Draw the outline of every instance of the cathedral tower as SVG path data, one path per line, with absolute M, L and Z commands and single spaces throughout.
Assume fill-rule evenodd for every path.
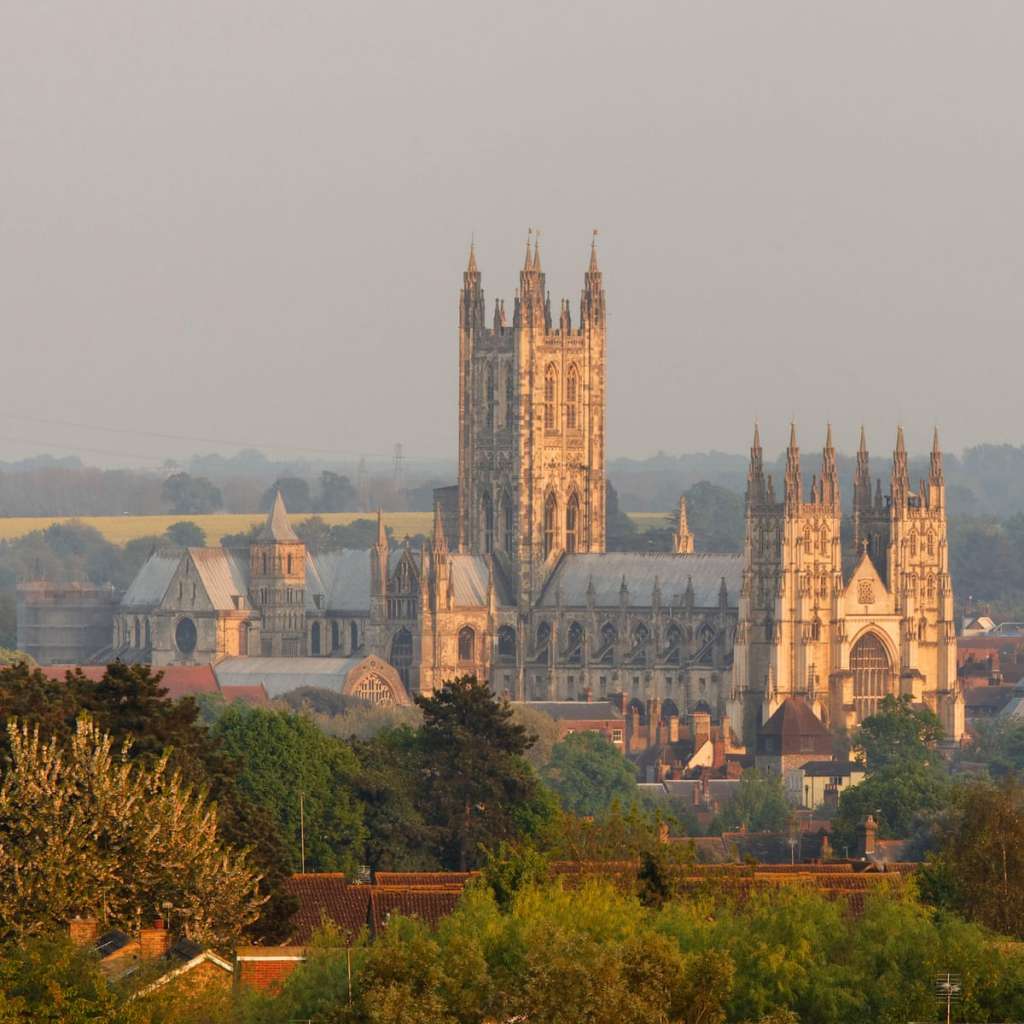
M 553 317 L 541 261 L 539 237 L 530 233 L 510 323 L 502 300 L 495 303 L 492 324 L 486 326 L 484 298 L 474 247 L 471 251 L 460 298 L 459 346 L 460 356 L 458 547 L 463 552 L 495 556 L 513 579 L 520 608 L 526 611 L 561 552 L 603 552 L 605 541 L 605 297 L 594 243 L 581 296 L 578 325 L 573 327 L 570 303 L 563 299 L 557 319 Z
M 297 656 L 305 654 L 305 614 L 306 548 L 290 525 L 282 495 L 277 490 L 271 510 L 260 532 L 250 545 L 250 571 L 249 590 L 253 606 L 261 610 L 260 653 L 264 656 Z

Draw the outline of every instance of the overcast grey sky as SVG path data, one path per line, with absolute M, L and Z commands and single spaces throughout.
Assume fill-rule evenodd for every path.
M 409 456 L 455 455 L 456 303 L 469 237 L 475 231 L 486 296 L 513 297 L 527 226 L 540 226 L 551 295 L 578 298 L 591 229 L 597 226 L 609 308 L 609 454 L 746 449 L 755 414 L 773 452 L 795 414 L 805 447 L 819 446 L 827 417 L 848 450 L 865 420 L 874 449 L 888 448 L 901 418 L 912 449 L 924 449 L 937 419 L 949 450 L 983 440 L 1021 443 L 1022 257 L 1024 3 L 940 0 L 552 3 L 548 0 L 384 4 L 247 0 L 95 0 L 91 3 L 8 0 L 0 5 L 0 314 L 7 388 L 0 414 L 0 457 L 79 450 L 87 462 L 232 448 L 38 420 L 346 452 L 388 452 L 400 440 Z

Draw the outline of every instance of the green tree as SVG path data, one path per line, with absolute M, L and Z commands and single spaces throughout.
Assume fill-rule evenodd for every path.
M 207 942 L 228 942 L 259 917 L 258 877 L 248 867 L 244 854 L 232 853 L 217 836 L 217 811 L 170 769 L 165 755 L 152 767 L 128 760 L 128 742 L 120 749 L 87 718 L 81 718 L 68 745 L 53 737 L 44 740 L 38 728 L 8 721 L 11 762 L 0 788 L 0 927 L 8 934 L 20 935 L 63 924 L 77 913 L 91 914 L 106 922 L 138 928 L 143 917 L 166 900 L 184 910 L 188 937 Z
M 349 745 L 322 733 L 311 720 L 300 714 L 235 705 L 226 709 L 213 726 L 213 736 L 221 742 L 224 750 L 238 765 L 237 785 L 244 795 L 267 811 L 287 843 L 294 871 L 301 866 L 300 793 L 305 827 L 305 869 L 315 871 L 354 870 L 362 861 L 366 836 L 361 809 L 351 790 L 360 766 Z
M 599 732 L 585 731 L 568 735 L 554 746 L 550 760 L 541 773 L 542 778 L 558 796 L 563 808 L 570 813 L 587 816 L 604 814 L 615 800 L 626 805 L 637 798 L 636 775 L 634 766 L 627 761 L 618 749 Z
M 321 472 L 319 483 L 319 491 L 316 503 L 316 510 L 322 512 L 346 512 L 355 508 L 358 496 L 355 488 L 347 477 L 326 470 Z
M 1003 934 L 1024 938 L 1024 787 L 1012 777 L 1001 785 L 976 780 L 957 789 L 953 817 L 940 850 L 923 871 L 923 890 L 937 901 Z
M 852 849 L 855 845 L 858 825 L 870 814 L 876 818 L 881 837 L 907 838 L 926 827 L 928 819 L 941 812 L 949 799 L 950 783 L 943 761 L 932 745 L 943 735 L 938 720 L 929 709 L 914 707 L 908 695 L 897 698 L 889 694 L 881 703 L 878 712 L 864 720 L 853 737 L 854 746 L 860 750 L 866 762 L 867 776 L 863 782 L 844 791 L 840 796 L 839 811 L 833 823 L 832 840 L 835 849 Z
M 943 735 L 939 719 L 929 708 L 914 705 L 912 697 L 907 694 L 897 697 L 890 694 L 883 699 L 877 712 L 864 720 L 854 734 L 853 745 L 863 753 L 867 767 L 873 772 L 890 765 L 905 765 L 923 763 L 933 758 L 932 747 Z
M 182 472 L 168 477 L 164 482 L 161 493 L 163 500 L 173 514 L 185 515 L 208 514 L 216 511 L 222 507 L 223 499 L 220 490 L 204 477 L 193 477 L 186 473 Z
M 465 870 L 478 862 L 480 848 L 518 835 L 517 812 L 538 796 L 539 783 L 523 756 L 533 740 L 524 727 L 515 723 L 508 701 L 498 701 L 488 686 L 473 676 L 465 676 L 448 682 L 430 697 L 416 696 L 416 702 L 423 712 L 423 725 L 419 733 L 423 754 L 423 798 L 429 821 L 440 830 L 443 864 Z
M 306 480 L 296 477 L 280 477 L 264 493 L 260 505 L 262 511 L 269 511 L 273 505 L 276 494 L 279 490 L 290 513 L 313 512 L 313 506 L 310 486 Z
M 792 815 L 792 808 L 786 798 L 781 775 L 765 774 L 749 768 L 742 776 L 732 799 L 723 807 L 713 823 L 712 831 L 729 831 L 740 829 L 757 832 L 764 831 L 777 832 L 786 829 Z
M 183 520 L 170 525 L 165 531 L 165 535 L 170 542 L 180 548 L 197 547 L 203 547 L 206 542 L 205 532 L 194 522 Z

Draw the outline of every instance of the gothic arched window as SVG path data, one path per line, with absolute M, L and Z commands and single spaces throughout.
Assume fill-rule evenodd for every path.
M 554 364 L 549 364 L 545 372 L 544 391 L 544 424 L 545 430 L 552 431 L 557 430 L 556 409 L 558 382 L 558 372 Z
M 570 664 L 582 664 L 583 656 L 583 647 L 585 636 L 583 626 L 578 622 L 574 622 L 570 624 L 568 635 L 568 650 L 567 659 Z
M 459 631 L 458 638 L 458 657 L 460 662 L 471 662 L 475 660 L 475 633 L 471 626 L 465 626 Z
M 516 395 L 514 369 L 511 365 L 507 371 L 506 380 L 505 403 L 505 411 L 506 427 L 511 430 L 515 423 L 517 409 L 516 408 Z
M 485 492 L 482 498 L 484 549 L 485 553 L 492 553 L 494 546 L 494 515 L 492 499 L 489 493 Z
M 671 664 L 679 664 L 681 659 L 681 651 L 683 638 L 681 630 L 676 624 L 670 625 L 667 632 L 668 650 L 666 660 Z
M 575 429 L 578 424 L 578 401 L 579 383 L 577 370 L 574 364 L 571 366 L 567 375 L 565 392 L 566 396 L 566 429 Z
M 403 628 L 396 633 L 392 641 L 389 661 L 398 673 L 404 684 L 408 687 L 410 678 L 410 672 L 413 659 L 413 639 L 411 634 L 407 629 Z
M 514 660 L 516 656 L 516 633 L 514 628 L 509 626 L 504 626 L 499 628 L 497 636 L 497 652 L 498 658 L 503 659 Z
M 493 429 L 495 422 L 495 379 L 493 366 L 488 366 L 485 381 L 485 411 L 487 429 Z
M 607 621 L 600 629 L 601 652 L 600 657 L 600 661 L 605 664 L 612 664 L 614 657 L 614 648 L 617 641 L 617 631 L 614 625 Z
M 555 548 L 557 528 L 557 501 L 555 495 L 550 493 L 545 503 L 544 514 L 544 557 L 547 558 Z
M 883 697 L 891 691 L 892 672 L 889 657 L 882 643 L 876 635 L 869 633 L 858 640 L 851 651 L 850 668 L 853 674 L 854 703 L 858 721 L 862 721 L 876 712 Z
M 565 549 L 567 553 L 574 553 L 577 549 L 577 539 L 579 519 L 579 501 L 578 497 L 574 492 L 568 501 L 566 512 L 566 522 Z
M 503 542 L 504 550 L 510 555 L 514 555 L 515 539 L 515 508 L 511 496 L 506 493 L 503 497 L 502 501 L 503 505 L 504 535 Z

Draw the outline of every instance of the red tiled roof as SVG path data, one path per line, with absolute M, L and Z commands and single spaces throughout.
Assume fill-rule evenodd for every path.
M 159 685 L 168 691 L 167 695 L 169 699 L 174 700 L 184 697 L 206 693 L 218 694 L 218 687 L 212 666 L 208 665 L 199 666 L 168 666 L 158 669 L 153 669 L 154 674 L 161 673 L 162 677 Z M 49 677 L 63 682 L 68 672 L 79 671 L 92 682 L 100 682 L 106 673 L 108 667 L 100 665 L 73 665 L 66 664 L 46 666 L 44 670 Z
M 308 942 L 312 934 L 325 923 L 330 923 L 339 928 L 350 942 L 368 924 L 369 886 L 350 885 L 343 873 L 293 874 L 284 884 L 285 891 L 297 899 L 299 906 L 291 920 L 293 941 Z
M 477 876 L 480 872 L 385 872 L 377 871 L 374 876 L 374 881 L 377 886 L 384 886 L 405 888 L 442 887 L 450 888 L 455 887 L 462 888 L 472 878 Z
M 384 929 L 392 915 L 417 918 L 432 926 L 436 926 L 442 918 L 453 912 L 461 897 L 461 891 L 449 889 L 439 890 L 417 889 L 393 889 L 367 886 L 371 890 L 370 903 L 371 932 L 376 936 Z
M 240 684 L 234 684 L 220 685 L 220 692 L 226 702 L 230 702 L 238 700 L 253 706 L 266 707 L 271 704 L 263 683 L 253 684 L 254 685 Z

